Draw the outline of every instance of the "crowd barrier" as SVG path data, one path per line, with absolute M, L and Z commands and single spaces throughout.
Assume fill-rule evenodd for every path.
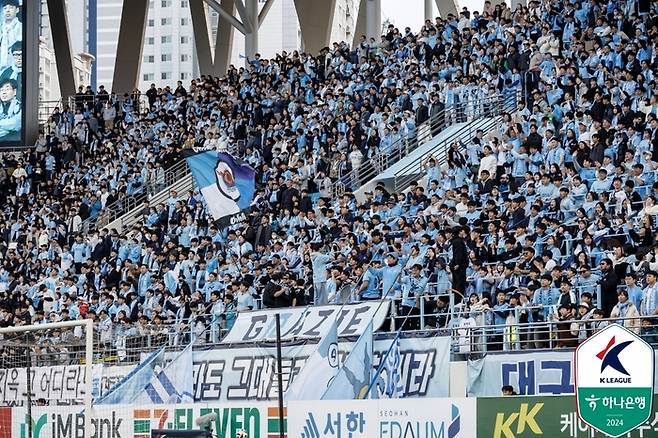
M 595 431 L 577 418 L 575 396 L 518 397 L 514 396 L 485 398 L 396 399 L 289 402 L 284 409 L 284 438 L 362 437 L 375 438 L 528 438 L 532 437 L 571 438 L 597 438 L 605 436 Z M 209 413 L 215 413 L 217 418 L 210 423 L 216 438 L 234 438 L 238 430 L 245 430 L 250 438 L 279 438 L 279 409 L 275 403 L 249 401 L 240 403 L 204 403 L 143 406 L 120 405 L 95 408 L 92 414 L 92 435 L 84 435 L 84 416 L 88 414 L 78 406 L 34 406 L 30 418 L 23 407 L 0 407 L 0 423 L 11 426 L 1 430 L 3 438 L 27 438 L 27 421 L 32 421 L 32 438 L 151 438 L 153 429 L 198 430 L 194 420 Z M 647 422 L 626 436 L 633 438 L 649 438 L 658 436 L 658 413 L 656 409 L 658 398 L 654 397 L 653 413 Z

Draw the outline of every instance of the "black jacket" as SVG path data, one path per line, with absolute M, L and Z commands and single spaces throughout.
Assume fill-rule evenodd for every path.
M 459 237 L 454 237 L 451 242 L 452 246 L 452 251 L 453 255 L 452 259 L 450 263 L 450 267 L 453 268 L 458 267 L 458 269 L 465 269 L 468 265 L 468 254 L 466 245 L 463 239 Z

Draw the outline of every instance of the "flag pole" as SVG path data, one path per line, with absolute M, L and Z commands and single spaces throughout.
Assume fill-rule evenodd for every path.
M 276 333 L 277 366 L 278 389 L 279 425 L 279 437 L 284 438 L 284 428 L 285 424 L 284 415 L 284 400 L 283 387 L 282 364 L 282 356 L 281 333 L 280 313 L 275 313 Z

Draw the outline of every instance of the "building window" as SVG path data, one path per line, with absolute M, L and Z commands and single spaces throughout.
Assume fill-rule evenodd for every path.
M 153 37 L 147 37 L 146 40 L 147 45 L 154 45 L 154 42 L 155 38 Z
M 148 26 L 150 27 L 154 27 L 154 19 L 149 19 L 148 22 Z
M 180 59 L 181 62 L 187 62 L 189 59 L 189 55 L 187 54 L 181 54 Z
M 154 55 L 145 55 L 143 58 L 143 62 L 146 63 L 154 63 Z
M 180 80 L 187 80 L 189 76 L 189 73 L 183 72 L 180 75 Z
M 189 23 L 189 19 L 187 18 L 181 18 L 180 23 L 181 21 L 181 26 L 187 26 Z
M 172 57 L 171 54 L 162 54 L 161 56 L 161 60 L 162 62 L 166 62 L 171 61 Z
M 169 72 L 161 72 L 161 79 L 163 80 L 167 80 L 171 79 L 171 73 Z
M 171 25 L 172 23 L 172 19 L 170 18 L 162 18 L 161 21 L 161 25 L 165 26 L 167 25 Z
M 143 80 L 146 81 L 153 81 L 154 79 L 154 74 L 152 73 L 146 73 L 148 74 L 143 74 Z
M 171 43 L 172 39 L 171 35 L 166 35 L 168 36 L 161 36 L 161 43 L 164 44 Z
M 182 36 L 180 39 L 180 43 L 182 44 L 186 44 L 189 43 L 189 37 L 187 36 Z
M 187 0 L 181 0 L 181 8 L 185 8 L 189 7 L 189 4 Z
M 172 1 L 170 0 L 161 0 L 161 7 L 166 8 L 166 7 L 170 7 L 172 5 Z

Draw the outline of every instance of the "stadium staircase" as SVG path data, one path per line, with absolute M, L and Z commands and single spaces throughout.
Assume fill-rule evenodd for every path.
M 450 145 L 457 142 L 461 147 L 473 138 L 478 130 L 482 130 L 485 134 L 496 128 L 502 120 L 503 114 L 512 112 L 516 109 L 519 96 L 513 95 L 497 95 L 484 99 L 456 105 L 447 108 L 417 127 L 413 136 L 409 139 L 402 139 L 393 144 L 392 153 L 379 159 L 364 161 L 360 168 L 351 172 L 338 183 L 334 185 L 334 196 L 339 196 L 350 189 L 359 200 L 363 200 L 365 192 L 371 191 L 378 185 L 383 185 L 387 190 L 398 193 L 407 189 L 412 182 L 421 179 L 425 173 L 423 167 L 426 160 L 432 155 L 442 167 L 447 161 L 447 153 Z
M 177 192 L 181 196 L 194 189 L 194 182 L 186 161 L 182 158 L 178 163 L 166 170 L 164 180 L 144 187 L 140 193 L 120 199 L 109 205 L 95 218 L 89 218 L 82 223 L 82 231 L 86 233 L 93 229 L 106 228 L 110 230 L 116 229 L 120 234 L 142 220 L 141 212 L 147 200 L 150 206 L 155 206 L 166 201 L 170 196 L 172 190 Z
M 169 198 L 172 191 L 176 191 L 179 199 L 183 199 L 187 192 L 195 189 L 195 182 L 185 159 L 181 159 L 179 162 L 165 171 L 164 183 L 160 182 L 144 189 L 138 194 L 115 202 L 104 209 L 101 215 L 94 219 L 88 219 L 82 223 L 82 231 L 86 232 L 91 229 L 98 229 L 105 228 L 109 230 L 116 229 L 118 233 L 122 233 L 143 220 L 142 211 L 147 200 L 150 206 L 154 207 L 161 203 L 165 203 Z M 239 144 L 229 145 L 228 153 L 235 155 L 238 151 Z

